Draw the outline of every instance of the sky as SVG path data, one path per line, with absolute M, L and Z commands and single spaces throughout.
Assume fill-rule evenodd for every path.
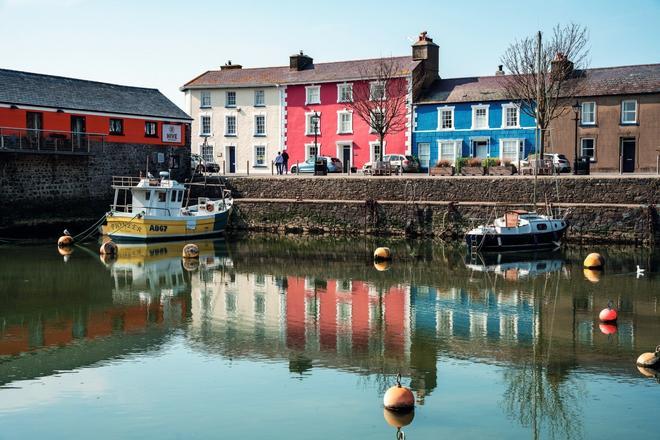
M 273 0 L 227 1 L 194 0 L 182 1 L 160 0 L 0 0 L 0 68 L 28 71 L 158 89 L 182 108 L 185 100 L 178 87 L 205 71 L 218 68 L 228 60 L 247 67 L 288 65 L 288 56 L 301 50 L 320 62 L 411 54 L 410 46 L 421 31 L 426 31 L 440 47 L 440 75 L 445 78 L 494 74 L 503 51 L 517 38 L 532 35 L 539 30 L 549 34 L 555 24 L 573 22 L 586 26 L 590 36 L 590 67 L 660 63 L 660 0 L 500 1 L 475 0 L 433 1 L 348 0 L 308 1 Z

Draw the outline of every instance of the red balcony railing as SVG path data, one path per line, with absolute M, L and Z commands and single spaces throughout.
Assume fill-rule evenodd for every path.
M 50 130 L 43 130 L 5 127 L 0 127 L 0 152 L 4 151 L 17 152 L 36 152 L 71 153 L 91 153 L 95 146 L 103 146 L 105 138 L 103 134 Z

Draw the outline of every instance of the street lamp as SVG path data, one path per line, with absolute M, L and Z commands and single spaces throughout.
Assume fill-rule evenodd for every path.
M 320 116 L 316 111 L 311 115 L 313 129 L 314 131 L 314 137 L 315 157 L 321 156 L 320 155 L 320 153 L 318 149 L 317 136 L 318 138 L 318 127 Z
M 575 116 L 574 120 L 575 122 L 575 135 L 574 156 L 574 161 L 573 174 L 576 175 L 578 166 L 578 125 L 580 109 L 580 103 L 576 100 L 572 108 L 574 112 Z

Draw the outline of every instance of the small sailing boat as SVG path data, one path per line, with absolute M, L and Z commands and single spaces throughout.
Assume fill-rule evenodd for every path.
M 232 210 L 233 202 L 230 190 L 222 189 L 222 198 L 216 200 L 203 197 L 199 198 L 196 204 L 183 207 L 186 186 L 171 179 L 168 172 L 162 171 L 157 179 L 150 175 L 146 178 L 124 177 L 113 177 L 114 201 L 110 210 L 106 215 L 104 224 L 100 228 L 102 234 L 118 241 L 143 241 L 177 239 L 216 235 L 221 234 L 224 230 Z M 123 204 L 119 203 L 123 197 Z
M 498 218 L 491 224 L 479 226 L 467 232 L 465 237 L 470 252 L 501 252 L 557 249 L 568 226 L 566 219 L 556 219 L 549 215 L 543 215 L 523 210 L 513 210 L 505 213 L 503 217 Z

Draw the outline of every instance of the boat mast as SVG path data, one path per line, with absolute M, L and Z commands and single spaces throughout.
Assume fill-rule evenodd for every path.
M 536 210 L 537 200 L 538 167 L 539 163 L 539 160 L 541 160 L 540 153 L 541 148 L 540 143 L 539 110 L 539 104 L 542 96 L 541 89 L 542 84 L 540 74 L 541 76 L 541 59 L 542 37 L 541 31 L 538 31 L 537 36 L 536 65 L 536 74 L 537 76 L 536 81 L 537 85 L 536 92 L 536 113 L 535 148 L 536 156 L 535 154 L 534 177 L 533 200 L 534 210 Z

